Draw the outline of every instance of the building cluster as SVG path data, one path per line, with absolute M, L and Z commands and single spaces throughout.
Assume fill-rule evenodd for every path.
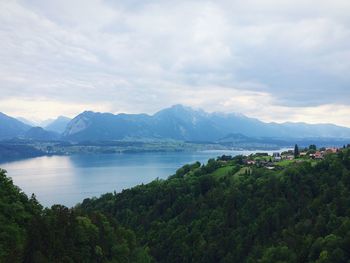
M 243 162 L 247 165 L 254 165 L 260 167 L 265 167 L 268 169 L 275 169 L 277 163 L 286 160 L 294 160 L 294 162 L 301 162 L 306 159 L 317 160 L 322 160 L 328 154 L 332 153 L 336 153 L 341 149 L 334 147 L 330 148 L 321 148 L 317 150 L 313 149 L 306 148 L 301 150 L 296 156 L 293 150 L 289 150 L 281 153 L 279 152 L 275 152 L 271 155 L 268 155 L 268 153 L 259 153 L 252 155 L 248 156 Z

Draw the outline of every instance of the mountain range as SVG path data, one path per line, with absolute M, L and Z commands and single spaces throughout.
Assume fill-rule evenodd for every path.
M 96 140 L 113 140 L 149 138 L 154 139 L 169 139 L 189 141 L 216 141 L 226 137 L 230 134 L 240 134 L 245 136 L 263 138 L 261 137 L 276 138 L 306 138 L 310 137 L 331 138 L 350 138 L 350 128 L 339 126 L 332 124 L 282 123 L 284 124 L 272 123 L 266 123 L 254 118 L 250 118 L 240 114 L 210 113 L 200 110 L 195 110 L 191 108 L 180 105 L 176 105 L 169 108 L 164 109 L 152 115 L 142 114 L 123 114 L 99 113 L 87 111 L 80 114 L 70 121 L 62 135 L 64 139 L 73 141 Z
M 181 105 L 175 105 L 169 108 L 164 109 L 152 115 L 144 114 L 122 114 L 103 113 L 88 111 L 83 112 L 72 119 L 62 116 L 53 121 L 44 128 L 32 127 L 2 113 L 0 115 L 0 140 L 15 137 L 37 140 L 41 138 L 46 140 L 55 139 L 70 141 L 99 141 L 122 140 L 167 139 L 198 142 L 231 141 L 253 138 L 296 139 L 307 138 L 329 138 L 333 139 L 350 138 L 350 128 L 329 124 L 283 123 L 268 123 L 236 113 L 210 113 Z
M 5 114 L 0 112 L 0 139 L 11 139 L 11 138 L 20 136 L 25 134 L 25 132 L 29 130 L 31 126 L 20 121 Z
M 20 117 L 18 118 L 14 118 L 0 112 L 0 140 L 4 140 L 8 139 L 17 138 L 40 141 L 43 140 L 47 141 L 61 139 L 61 134 L 65 129 L 68 123 L 71 119 L 61 116 L 56 119 L 49 121 L 47 126 L 43 128 L 36 125 L 36 123 L 26 119 Z
M 21 117 L 16 117 L 17 120 L 32 127 L 41 127 L 49 131 L 54 131 L 52 132 L 60 133 L 64 132 L 65 129 L 67 125 L 71 120 L 72 119 L 64 116 L 60 116 L 55 119 L 48 119 L 41 121 L 35 121 L 29 120 L 25 118 Z

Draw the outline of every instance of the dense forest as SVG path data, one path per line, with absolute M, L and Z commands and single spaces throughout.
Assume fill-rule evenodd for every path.
M 248 262 L 270 263 L 275 262 L 327 262 L 331 263 L 350 262 L 350 149 L 345 149 L 338 153 L 327 155 L 325 159 L 316 163 L 304 162 L 297 162 L 277 171 L 254 167 L 245 167 L 242 156 L 230 157 L 226 156 L 210 160 L 205 166 L 198 163 L 184 166 L 166 180 L 158 180 L 126 190 L 120 193 L 109 193 L 98 198 L 86 199 L 75 207 L 70 209 L 59 205 L 44 209 L 36 200 L 34 196 L 27 198 L 2 171 L 0 177 L 0 262 Z
M 92 212 L 86 213 L 81 210 L 69 209 L 60 205 L 55 205 L 48 209 L 44 209 L 37 201 L 34 194 L 30 199 L 18 189 L 6 175 L 4 170 L 0 170 L 0 263 L 31 262 L 39 263 L 50 262 L 64 263 L 70 262 L 150 262 L 147 248 L 142 247 L 138 244 L 134 232 L 121 226 L 114 219 L 108 218 L 99 212 Z

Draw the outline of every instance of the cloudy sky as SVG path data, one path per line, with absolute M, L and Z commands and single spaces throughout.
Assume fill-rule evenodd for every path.
M 0 111 L 13 116 L 20 116 L 34 120 L 50 118 L 60 115 L 73 116 L 85 110 L 136 113 L 142 112 L 153 113 L 162 108 L 179 103 L 210 111 L 238 112 L 267 121 L 283 121 L 330 122 L 350 127 L 350 0 L 293 0 L 165 1 L 59 0 L 55 1 L 39 0 L 0 0 Z

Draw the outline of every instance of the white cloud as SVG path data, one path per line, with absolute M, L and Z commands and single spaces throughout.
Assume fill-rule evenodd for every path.
M 9 113 L 13 116 L 27 117 L 32 120 L 38 122 L 51 118 L 54 118 L 61 115 L 70 117 L 74 117 L 84 109 L 92 109 L 96 111 L 106 112 L 111 110 L 111 106 L 107 103 L 102 104 L 100 103 L 92 104 L 71 103 L 67 103 L 59 101 L 48 100 L 44 98 L 38 98 L 34 100 L 31 98 L 19 98 L 21 99 L 11 98 L 13 99 L 0 100 L 0 108 L 6 109 L 5 113 Z
M 140 3 L 129 1 L 104 1 L 100 0 L 78 1 L 48 1 L 40 0 L 0 1 L 0 110 L 13 115 L 50 117 L 63 114 L 71 116 L 85 109 L 133 112 L 152 112 L 175 103 L 183 103 L 208 110 L 235 111 L 270 121 L 281 121 L 286 120 L 316 122 L 332 122 L 350 126 L 349 114 L 350 82 L 349 72 L 350 68 L 350 1 L 303 1 L 299 0 L 193 1 L 147 1 Z M 52 111 L 45 110 L 52 101 Z

